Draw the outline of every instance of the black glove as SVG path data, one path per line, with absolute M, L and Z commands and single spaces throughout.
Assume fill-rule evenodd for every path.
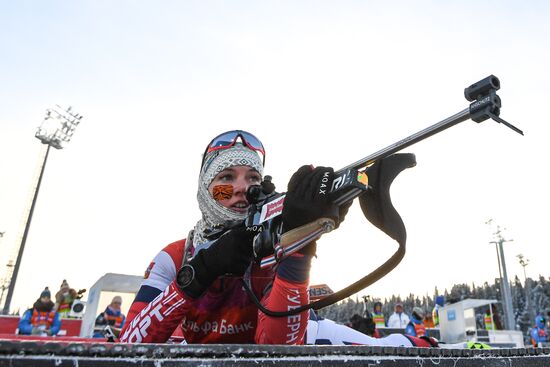
M 188 263 L 194 268 L 195 277 L 192 283 L 183 289 L 185 293 L 194 298 L 198 297 L 220 276 L 227 274 L 231 274 L 242 277 L 252 260 L 252 240 L 256 232 L 243 228 L 233 229 L 225 233 L 214 243 L 207 248 L 199 251 Z
M 334 170 L 329 167 L 322 167 L 302 166 L 290 179 L 284 203 L 282 216 L 285 231 L 288 231 L 324 217 L 334 219 L 336 227 L 342 222 L 352 202 L 347 203 L 339 207 L 332 202 L 329 198 L 329 193 L 334 177 Z
M 287 190 L 282 213 L 283 229 L 286 232 L 312 222 L 323 217 L 329 217 L 337 222 L 338 218 L 338 208 L 329 201 L 328 192 L 332 184 L 334 173 L 332 168 L 320 167 L 314 168 L 310 165 L 306 165 L 299 168 L 293 175 L 288 183 Z M 298 251 L 304 254 L 312 255 L 316 255 L 316 242 L 313 242 Z

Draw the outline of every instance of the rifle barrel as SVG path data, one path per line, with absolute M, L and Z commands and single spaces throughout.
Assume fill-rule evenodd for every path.
M 367 166 L 382 158 L 384 158 L 414 144 L 429 137 L 470 118 L 470 109 L 466 108 L 452 116 L 403 139 L 374 153 L 343 168 L 334 173 L 337 175 L 342 173 L 349 169 L 359 169 Z

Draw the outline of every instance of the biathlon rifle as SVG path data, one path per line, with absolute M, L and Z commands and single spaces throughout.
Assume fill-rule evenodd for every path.
M 397 175 L 405 169 L 416 165 L 415 154 L 395 154 L 403 149 L 462 122 L 470 119 L 478 123 L 491 119 L 508 127 L 523 136 L 522 130 L 500 118 L 501 99 L 495 92 L 500 89 L 500 81 L 496 76 L 491 75 L 464 89 L 465 98 L 471 103 L 467 108 L 437 123 L 336 171 L 329 194 L 332 201 L 339 206 L 346 204 L 359 197 L 361 207 L 367 219 L 377 227 L 398 242 L 399 246 L 396 252 L 384 263 L 369 274 L 350 285 L 322 299 L 289 311 L 279 312 L 269 310 L 262 305 L 252 291 L 246 276 L 243 280 L 245 288 L 260 310 L 270 316 L 281 317 L 294 315 L 308 309 L 317 310 L 337 302 L 356 293 L 377 281 L 394 269 L 404 257 L 406 246 L 406 231 L 403 221 L 393 206 L 389 192 L 391 184 Z M 247 193 L 247 200 L 251 203 L 248 216 L 244 226 L 259 233 L 254 238 L 254 256 L 262 268 L 272 267 L 282 260 L 333 229 L 335 225 L 332 219 L 322 218 L 317 221 L 284 233 L 282 231 L 282 211 L 285 194 L 275 192 L 270 176 L 266 176 L 261 186 L 257 185 L 250 187 Z

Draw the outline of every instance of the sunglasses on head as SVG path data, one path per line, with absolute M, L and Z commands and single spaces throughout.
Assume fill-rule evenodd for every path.
M 203 155 L 203 159 L 201 165 L 201 169 L 204 165 L 205 159 L 208 153 L 219 150 L 223 149 L 227 149 L 235 145 L 239 137 L 243 145 L 254 151 L 258 152 L 262 154 L 262 164 L 265 164 L 265 151 L 263 145 L 258 138 L 257 138 L 252 134 L 242 130 L 233 130 L 221 134 L 214 138 L 208 145 Z

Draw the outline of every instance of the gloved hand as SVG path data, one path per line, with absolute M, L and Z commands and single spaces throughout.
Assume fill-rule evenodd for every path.
M 309 223 L 321 218 L 330 218 L 334 220 L 336 229 L 343 220 L 352 202 L 347 203 L 339 207 L 333 203 L 329 198 L 329 191 L 332 185 L 334 178 L 334 170 L 329 167 L 318 167 L 314 168 L 306 165 L 301 167 L 290 179 L 284 203 L 282 217 L 284 230 L 285 232 Z M 316 248 L 316 243 L 314 242 L 299 251 L 305 254 L 315 254 Z
M 195 272 L 195 281 L 189 286 L 184 289 L 185 293 L 194 298 L 198 297 L 220 276 L 226 274 L 230 274 L 242 276 L 251 262 L 253 254 L 252 247 L 252 240 L 256 232 L 252 231 L 248 231 L 244 227 L 230 230 L 224 234 L 214 243 L 207 248 L 199 251 L 189 262 Z
M 324 217 L 333 219 L 337 228 L 344 219 L 351 204 L 351 202 L 338 207 L 329 200 L 329 191 L 332 185 L 334 178 L 334 170 L 329 167 L 318 167 L 314 168 L 306 165 L 301 167 L 290 179 L 284 203 L 282 216 L 285 231 L 288 231 Z

